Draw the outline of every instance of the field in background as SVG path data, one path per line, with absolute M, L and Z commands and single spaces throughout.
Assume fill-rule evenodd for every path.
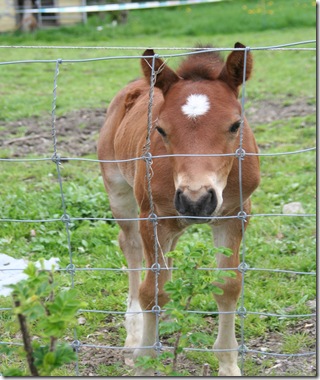
M 110 13 L 103 13 L 90 17 L 86 25 L 41 30 L 28 34 L 19 32 L 0 34 L 0 45 L 14 46 L 25 45 L 39 46 L 48 45 L 119 47 L 130 46 L 139 48 L 127 51 L 128 55 L 141 55 L 145 47 L 191 47 L 197 44 L 211 44 L 217 47 L 233 47 L 238 40 L 250 47 L 267 46 L 305 40 L 315 39 L 316 11 L 315 2 L 309 0 L 289 2 L 285 0 L 269 1 L 237 1 L 141 11 L 130 11 L 127 25 L 112 26 Z M 141 73 L 135 60 L 127 60 L 124 65 L 118 61 L 104 61 L 85 64 L 63 63 L 60 68 L 60 76 L 69 91 L 61 88 L 59 94 L 58 115 L 76 109 L 98 107 L 105 107 L 120 88 Z M 38 115 L 50 109 L 55 63 L 44 65 L 31 65 L 5 66 L 1 68 L 2 80 L 0 103 L 0 120 L 13 120 L 28 116 Z M 279 53 L 255 52 L 256 67 L 251 96 L 273 97 L 284 89 L 287 94 L 297 91 L 295 83 L 291 78 L 299 68 L 295 53 L 289 56 Z M 117 55 L 123 55 L 124 51 L 110 50 L 6 49 L 0 49 L 0 61 L 63 59 L 81 59 Z M 299 70 L 299 77 L 303 76 L 306 86 L 299 86 L 299 90 L 306 94 L 309 88 L 313 91 L 315 84 L 305 70 Z M 280 77 L 278 67 L 284 65 L 283 60 L 287 61 L 288 75 Z M 21 102 L 21 93 L 28 95 Z M 170 65 L 175 65 L 177 60 L 170 60 Z M 12 76 L 18 80 L 12 83 Z
M 109 15 L 94 15 L 85 26 L 37 31 L 29 36 L 18 33 L 0 35 L 0 45 L 29 45 L 190 47 L 198 43 L 211 43 L 218 47 L 231 47 L 238 40 L 251 47 L 273 45 L 315 39 L 315 4 L 311 1 L 236 1 L 217 4 L 130 12 L 128 25 L 111 27 Z M 254 75 L 246 89 L 246 112 L 262 153 L 292 151 L 315 146 L 316 131 L 315 102 L 315 51 L 256 51 Z M 80 63 L 62 63 L 58 80 L 57 103 L 57 126 L 58 148 L 66 156 L 95 158 L 95 145 L 103 112 L 116 92 L 127 82 L 140 75 L 139 60 L 130 59 Z M 50 142 L 53 81 L 55 63 L 0 66 L 1 83 L 0 92 L 0 157 L 51 157 L 53 152 Z M 292 218 L 280 217 L 253 217 L 246 235 L 246 260 L 251 267 L 311 272 L 316 270 L 316 245 L 315 218 Z M 60 193 L 55 166 L 52 162 L 40 163 L 18 163 L 0 162 L 0 212 L 2 218 L 25 219 L 59 218 L 62 214 Z M 282 213 L 282 206 L 293 201 L 300 201 L 307 213 L 316 213 L 315 151 L 297 155 L 261 158 L 262 183 L 253 197 L 253 213 Z M 308 314 L 314 312 L 316 285 L 314 276 L 251 271 L 246 274 L 245 291 L 245 306 L 247 310 L 283 314 Z M 249 314 L 245 321 L 245 342 L 248 348 L 270 352 L 294 354 L 315 350 L 315 319 L 284 319 Z M 23 257 L 36 262 L 40 257 L 60 257 L 62 269 L 70 262 L 64 225 L 60 222 L 44 223 L 0 223 L 0 252 L 18 258 Z M 118 228 L 114 223 L 79 221 L 71 224 L 71 242 L 74 266 L 90 268 L 121 268 L 126 265 L 117 243 Z M 111 217 L 97 163 L 68 161 L 61 168 L 68 215 L 75 217 Z M 75 285 L 81 299 L 87 302 L 87 309 L 125 311 L 127 280 L 125 272 L 76 272 Z M 279 375 L 315 375 L 315 359 L 311 357 L 291 358 L 249 354 L 245 362 L 245 374 L 250 376 Z M 78 338 L 82 343 L 121 346 L 125 336 L 122 318 L 111 314 L 83 313 L 86 322 L 77 327 Z M 77 59 L 124 55 L 124 51 L 114 50 L 0 49 L 0 62 L 30 59 Z M 121 352 L 100 349 L 80 350 L 80 374 L 107 376 L 129 374 L 130 369 L 123 365 Z M 203 363 L 208 362 L 214 375 L 217 370 L 217 362 L 210 354 L 189 352 L 180 365 L 194 375 L 201 373 Z M 9 312 L 0 312 L 0 341 L 21 342 L 16 325 Z M 206 346 L 210 348 L 214 340 L 217 322 L 215 317 L 204 314 L 190 330 L 198 329 L 207 335 Z M 211 244 L 208 226 L 193 226 L 181 240 L 179 247 L 196 240 Z M 16 348 L 0 344 L 0 372 L 8 366 L 17 365 Z M 196 309 L 215 311 L 217 307 L 211 298 L 199 297 L 194 305 Z M 70 286 L 70 276 L 56 274 L 63 288 Z M 11 298 L 0 297 L 0 307 L 11 307 Z M 142 54 L 141 48 L 126 51 L 129 56 Z M 172 58 L 167 63 L 175 68 L 180 59 Z M 56 374 L 70 376 L 70 368 Z M 66 341 L 74 340 L 71 331 Z

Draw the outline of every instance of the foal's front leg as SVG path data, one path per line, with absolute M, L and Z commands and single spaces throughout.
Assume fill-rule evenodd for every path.
M 229 352 L 215 352 L 219 362 L 219 376 L 241 376 L 241 371 L 237 364 L 238 354 L 238 345 L 235 334 L 235 312 L 237 307 L 237 303 L 241 290 L 241 273 L 236 270 L 236 278 L 225 278 L 225 284 L 217 284 L 223 291 L 223 295 L 214 295 L 218 305 L 218 309 L 220 313 L 219 318 L 218 335 L 213 349 L 230 350 Z M 214 242 L 216 247 L 225 247 L 229 248 L 233 251 L 233 255 L 229 257 L 221 254 L 217 254 L 217 263 L 219 268 L 238 268 L 240 262 L 239 255 L 239 249 L 242 238 L 242 228 L 241 221 L 237 219 L 230 219 L 217 226 L 213 226 Z
M 156 337 L 158 319 L 160 315 L 160 311 L 168 301 L 168 297 L 164 290 L 164 284 L 171 278 L 171 272 L 168 268 L 165 253 L 172 249 L 175 241 L 172 232 L 164 228 L 164 223 L 159 223 L 157 230 L 156 247 L 153 227 L 152 222 L 141 221 L 140 226 L 140 233 L 143 241 L 146 266 L 150 270 L 147 270 L 144 281 L 140 284 L 139 295 L 140 305 L 143 311 L 143 326 L 141 346 L 145 348 L 135 349 L 134 356 L 135 359 L 140 356 L 148 356 L 155 357 L 157 354 L 156 342 L 157 344 L 157 335 Z M 138 368 L 136 375 L 141 376 L 151 376 L 155 374 L 153 370 L 146 370 Z
M 143 320 L 142 313 L 139 301 L 139 292 L 140 280 L 143 256 L 143 247 L 139 231 L 138 221 L 133 220 L 138 216 L 138 207 L 132 189 L 123 178 L 121 182 L 121 173 L 119 173 L 117 166 L 106 165 L 101 167 L 105 170 L 105 185 L 109 195 L 109 199 L 113 215 L 117 220 L 120 227 L 119 240 L 119 245 L 125 256 L 128 265 L 129 291 L 127 305 L 127 311 L 125 317 L 125 325 L 127 333 L 125 344 L 126 349 L 124 353 L 126 364 L 133 365 L 132 358 L 132 348 L 139 347 L 141 343 Z M 131 218 L 132 220 L 121 220 Z

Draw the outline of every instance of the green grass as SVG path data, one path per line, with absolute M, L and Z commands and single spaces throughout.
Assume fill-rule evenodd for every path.
M 48 31 L 42 29 L 26 38 L 29 42 L 40 43 L 40 42 L 53 43 L 60 42 L 64 43 L 72 41 L 82 45 L 84 41 L 100 42 L 105 45 L 115 46 L 120 39 L 138 39 L 152 36 L 161 37 L 171 37 L 184 36 L 190 38 L 201 36 L 209 36 L 248 32 L 253 33 L 262 31 L 287 30 L 293 28 L 314 27 L 316 23 L 315 1 L 309 0 L 294 0 L 290 2 L 283 0 L 268 1 L 262 0 L 237 0 L 211 4 L 190 5 L 163 9 L 149 9 L 137 11 L 129 11 L 128 24 L 111 27 L 112 14 L 107 12 L 93 15 L 86 26 L 70 27 L 63 27 Z M 26 36 L 19 32 L 4 34 L 6 44 L 19 43 L 25 43 Z
M 238 1 L 161 10 L 131 11 L 128 24 L 111 29 L 107 25 L 110 18 L 91 17 L 88 24 L 49 30 L 40 30 L 30 36 L 17 33 L 0 35 L 0 45 L 134 46 L 185 47 L 199 43 L 211 43 L 219 47 L 231 47 L 238 40 L 251 47 L 266 46 L 315 39 L 315 8 L 312 1 L 282 1 L 266 2 L 266 13 L 260 11 L 263 1 Z M 251 268 L 282 269 L 307 272 L 316 270 L 315 218 L 279 217 L 253 217 L 246 234 L 246 261 Z M 254 51 L 255 68 L 253 77 L 246 87 L 247 107 L 270 99 L 285 107 L 300 101 L 315 104 L 316 83 L 315 78 L 315 53 L 308 51 Z M 59 219 L 62 215 L 61 199 L 55 164 L 51 162 L 30 162 L 18 163 L 0 162 L 0 212 L 2 218 L 27 219 Z M 62 63 L 58 78 L 57 101 L 57 115 L 64 115 L 74 109 L 106 107 L 120 87 L 140 74 L 139 62 L 135 59 L 125 60 L 110 60 L 87 63 Z M 254 213 L 281 213 L 283 205 L 292 201 L 301 201 L 306 213 L 316 213 L 316 199 L 315 151 L 302 154 L 276 157 L 261 157 L 262 184 L 252 197 Z M 0 110 L 1 130 L 6 130 L 8 121 L 37 116 L 49 115 L 51 111 L 55 63 L 1 65 Z M 248 271 L 245 278 L 245 308 L 250 311 L 290 314 L 307 314 L 311 311 L 305 302 L 316 298 L 316 282 L 313 276 L 287 274 L 264 271 Z M 36 223 L 20 223 L 0 222 L 0 252 L 19 258 L 23 257 L 35 261 L 42 257 L 60 257 L 62 269 L 70 262 L 65 225 L 61 221 Z M 69 225 L 73 262 L 77 268 L 123 268 L 126 264 L 117 242 L 118 227 L 115 223 L 76 221 Z M 110 217 L 111 213 L 97 163 L 70 161 L 63 164 L 61 168 L 67 213 L 74 217 Z M 315 115 L 311 114 L 255 124 L 253 128 L 262 153 L 274 153 L 316 146 Z M 77 271 L 73 280 L 80 299 L 87 302 L 87 309 L 124 311 L 126 307 L 127 274 L 116 271 L 94 271 Z M 251 340 L 276 334 L 282 339 L 281 351 L 290 354 L 309 350 L 313 343 L 308 336 L 299 331 L 289 334 L 288 329 L 296 321 L 248 314 L 245 320 L 245 341 L 248 346 Z M 125 334 L 121 316 L 82 312 L 87 322 L 77 327 L 78 339 L 83 342 L 105 345 L 123 346 Z M 0 61 L 14 61 L 32 59 L 81 59 L 124 55 L 121 50 L 0 49 Z M 17 325 L 9 312 L 0 312 L 0 337 L 3 342 L 20 342 Z M 191 241 L 201 241 L 211 245 L 210 228 L 205 226 L 192 226 L 180 240 L 179 247 Z M 217 361 L 213 355 L 188 352 L 185 359 L 201 373 L 203 362 L 208 362 L 213 370 L 217 371 Z M 94 370 L 101 376 L 123 375 L 128 373 L 117 360 L 107 359 Z M 264 375 L 263 371 L 275 365 L 275 358 L 267 357 L 259 367 L 251 357 L 246 357 L 245 374 L 252 376 Z M 215 317 L 198 318 L 197 324 L 189 328 L 210 334 L 210 342 L 215 341 L 217 321 Z M 15 348 L 0 346 L 0 373 L 6 366 L 19 365 Z M 217 310 L 213 298 L 200 296 L 194 299 L 194 307 L 212 311 Z M 61 287 L 70 287 L 70 274 L 62 272 L 55 276 Z M 0 307 L 11 307 L 10 297 L 0 297 Z M 73 368 L 60 371 L 57 375 L 68 376 L 75 374 Z M 24 136 L 25 127 L 23 122 L 14 137 Z M 143 52 L 140 48 L 132 48 L 127 55 L 138 55 Z M 174 67 L 178 65 L 178 59 L 170 58 L 168 63 Z M 1 148 L 0 157 L 8 157 L 9 151 Z M 80 372 L 88 370 L 80 360 Z M 74 338 L 71 330 L 67 338 L 71 342 Z M 240 337 L 240 322 L 238 318 L 237 331 Z M 99 25 L 103 26 L 102 33 L 96 29 Z M 75 125 L 75 133 L 82 127 Z
M 131 80 L 140 75 L 140 66 L 134 58 L 127 60 L 107 60 L 88 63 L 62 63 L 59 68 L 57 95 L 57 107 L 56 114 L 61 115 L 75 109 L 99 107 L 104 107 L 109 103 L 118 90 Z M 255 51 L 254 56 L 254 72 L 252 80 L 247 84 L 247 92 L 251 99 L 272 98 L 276 95 L 285 99 L 292 97 L 304 97 L 313 98 L 316 90 L 314 78 L 310 73 L 315 65 L 315 54 L 311 52 L 291 52 Z M 31 116 L 39 116 L 51 112 L 53 96 L 53 83 L 55 72 L 55 63 L 38 63 L 34 64 L 10 65 L 0 66 L 0 70 L 3 79 L 2 84 L 0 102 L 1 111 L 0 120 L 8 121 Z M 205 36 L 194 38 L 181 37 L 178 44 L 176 38 L 161 38 L 161 42 L 156 46 L 193 46 L 200 41 L 204 43 L 212 42 L 219 47 L 233 47 L 234 43 L 239 40 L 251 47 L 268 46 L 289 42 L 301 41 L 315 38 L 315 28 L 303 28 L 279 32 L 258 32 L 254 35 L 247 33 L 214 36 L 214 40 Z M 6 61 L 31 59 L 36 60 L 61 58 L 65 60 L 78 58 L 82 59 L 125 55 L 141 55 L 144 49 L 133 49 L 128 52 L 109 50 L 105 51 L 85 50 L 80 52 L 72 50 L 7 50 Z M 155 43 L 150 36 L 133 41 L 132 46 L 136 45 L 147 46 Z M 174 67 L 180 62 L 176 58 L 171 58 L 168 63 Z M 131 45 L 120 39 L 119 45 Z M 286 75 L 278 68 L 285 67 Z M 297 81 L 305 85 L 297 87 Z M 29 95 L 21 97 L 21 93 Z M 12 84 L 12 77 L 16 78 Z
M 185 7 L 130 12 L 128 23 L 112 29 L 106 26 L 100 33 L 96 26 L 108 24 L 110 15 L 90 17 L 88 24 L 47 30 L 40 30 L 28 35 L 17 32 L 0 34 L 0 45 L 34 45 L 99 46 L 106 47 L 123 46 L 142 47 L 127 51 L 127 55 L 141 55 L 144 47 L 189 47 L 201 43 L 210 43 L 218 47 L 233 47 L 235 42 L 239 40 L 250 47 L 269 46 L 286 43 L 315 39 L 315 7 L 312 1 L 297 1 L 291 2 L 279 0 L 275 2 L 253 1 L 235 1 Z M 102 107 L 109 103 L 117 91 L 127 82 L 140 75 L 140 69 L 135 60 L 112 60 L 90 63 L 62 63 L 58 80 L 57 114 L 63 114 L 73 109 L 80 109 L 86 107 Z M 55 63 L 39 63 L 34 65 L 29 64 L 1 66 L 2 86 L 0 90 L 0 120 L 12 120 L 33 115 L 40 115 L 45 111 L 50 112 L 51 108 Z M 248 84 L 248 90 L 254 98 L 272 97 L 285 89 L 283 97 L 299 95 L 313 97 L 315 92 L 315 82 L 313 77 L 308 74 L 315 64 L 315 55 L 309 52 L 272 52 L 260 51 L 255 53 L 255 61 L 254 84 Z M 105 50 L 11 49 L 0 49 L 0 61 L 76 59 L 83 59 L 124 55 L 123 51 Z M 304 85 L 297 88 L 295 79 L 297 76 Z M 286 65 L 286 75 L 282 75 L 279 67 Z M 173 66 L 177 65 L 178 60 L 173 58 L 168 61 Z M 16 76 L 16 81 L 12 84 L 11 77 Z M 21 92 L 29 95 L 21 98 Z M 75 103 L 74 94 L 77 94 Z M 192 28 L 192 33 L 187 31 Z M 301 54 L 305 57 L 302 61 Z

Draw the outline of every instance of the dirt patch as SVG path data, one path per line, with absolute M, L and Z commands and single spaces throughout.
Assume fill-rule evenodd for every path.
M 106 113 L 106 109 L 81 109 L 56 118 L 55 126 L 58 152 L 61 156 L 68 157 L 81 157 L 96 152 L 96 145 L 99 132 L 104 122 Z M 40 156 L 52 157 L 53 153 L 52 121 L 49 115 L 41 118 L 33 117 L 5 123 L 0 121 L 0 149 L 3 150 L 2 157 L 23 157 L 29 154 Z
M 48 157 L 52 156 L 53 152 L 52 123 L 50 114 L 48 116 L 39 118 L 33 117 L 10 122 L 0 122 L 0 148 L 2 151 L 2 157 L 23 157 L 29 154 Z M 63 116 L 57 118 L 55 124 L 58 152 L 61 156 L 68 157 L 80 157 L 96 152 L 96 144 L 99 132 L 105 119 L 106 109 L 83 109 L 71 112 Z M 263 101 L 253 102 L 246 111 L 247 118 L 253 127 L 258 124 L 271 122 L 278 119 L 286 119 L 298 116 L 304 116 L 316 112 L 316 106 L 312 104 L 306 99 L 300 99 L 288 105 L 284 105 L 284 102 L 274 101 Z
M 250 352 L 245 355 L 244 360 L 250 360 L 254 368 L 255 376 L 267 377 L 282 376 L 316 376 L 316 355 L 304 356 L 275 356 L 270 354 L 285 352 L 283 348 L 284 342 L 284 335 L 277 332 L 268 331 L 265 335 L 257 338 L 251 339 L 245 342 L 248 349 L 259 352 Z M 119 349 L 84 347 L 80 347 L 79 356 L 79 361 L 81 364 L 81 376 L 98 376 L 100 366 L 115 366 L 119 372 L 116 376 L 132 376 L 134 372 L 132 368 L 126 365 L 124 361 L 124 351 Z M 299 354 L 316 351 L 316 317 L 296 320 L 289 324 L 286 334 L 299 334 L 307 336 L 312 343 L 300 350 Z M 205 363 L 201 364 L 201 352 L 199 352 L 197 361 L 191 360 L 184 354 L 180 354 L 178 360 L 177 369 L 180 373 L 184 371 L 192 376 L 203 376 L 204 372 L 208 376 L 217 376 L 217 370 L 209 367 L 205 368 Z M 101 337 L 103 334 L 103 341 L 107 342 L 111 345 L 119 346 L 118 342 L 114 341 L 115 337 L 115 331 L 109 331 L 109 329 L 102 329 L 96 333 L 100 337 L 99 342 L 93 337 L 82 343 L 98 346 L 102 344 Z M 171 346 L 164 337 L 162 341 L 163 346 Z M 213 326 L 209 326 L 210 331 Z M 310 311 L 314 312 L 313 307 Z
M 317 376 L 316 355 L 304 355 L 307 353 L 316 352 L 316 316 L 305 318 L 294 318 L 288 321 L 286 333 L 281 333 L 270 328 L 261 336 L 250 339 L 245 339 L 245 344 L 249 351 L 244 357 L 245 368 L 250 367 L 256 376 L 266 377 L 283 376 Z M 98 376 L 101 371 L 101 366 L 113 366 L 112 372 L 116 368 L 117 373 L 112 375 L 119 376 L 133 376 L 133 368 L 125 364 L 125 352 L 121 349 L 107 347 L 110 346 L 121 347 L 124 342 L 119 342 L 119 329 L 123 322 L 121 318 L 114 318 L 109 315 L 105 320 L 105 326 L 87 337 L 82 343 L 91 346 L 87 347 L 81 346 L 79 352 L 79 360 L 82 376 Z M 217 369 L 209 366 L 205 368 L 201 352 L 197 352 L 197 360 L 191 359 L 183 353 L 179 354 L 177 365 L 178 373 L 188 373 L 193 376 L 217 376 Z M 294 345 L 290 346 L 298 356 L 281 355 L 288 352 L 285 343 L 289 336 L 298 335 L 305 338 L 305 344 L 300 344 L 300 348 L 297 353 Z M 217 332 L 217 317 L 209 316 L 205 318 L 207 322 L 204 332 L 210 335 L 213 331 Z M 316 299 L 305 302 L 310 314 L 316 312 Z M 163 347 L 172 346 L 168 335 L 160 337 Z M 251 376 L 247 369 L 244 375 Z M 286 313 L 295 307 L 286 309 Z M 245 364 L 250 360 L 251 366 Z M 171 364 L 169 358 L 167 364 Z
M 300 99 L 290 103 L 289 100 L 281 102 L 277 100 L 272 100 L 253 102 L 250 106 L 246 111 L 246 115 L 249 121 L 250 125 L 254 126 L 256 125 L 269 123 L 278 120 L 288 119 L 294 117 L 298 117 L 306 116 L 310 114 L 316 113 L 316 105 L 307 99 Z
M 259 371 L 261 376 L 316 376 L 317 372 L 316 359 L 315 355 L 289 357 L 291 356 L 276 356 L 268 355 L 268 353 L 274 352 L 279 353 L 283 352 L 284 339 L 283 334 L 270 331 L 264 336 L 252 339 L 248 342 L 248 346 L 251 350 L 262 351 L 266 353 L 265 355 L 252 353 L 250 355 L 252 360 L 261 370 Z M 304 354 L 310 352 L 316 352 L 316 316 L 308 319 L 298 319 L 290 323 L 286 332 L 286 336 L 298 334 L 302 336 L 308 337 L 308 343 L 305 347 L 301 348 L 298 354 Z M 267 366 L 264 363 L 267 359 L 269 362 Z M 315 308 L 311 311 L 315 312 Z M 270 359 L 272 363 L 270 366 Z

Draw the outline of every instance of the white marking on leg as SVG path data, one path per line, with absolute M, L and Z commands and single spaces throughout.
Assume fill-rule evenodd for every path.
M 208 98 L 207 95 L 201 94 L 192 94 L 190 95 L 189 95 L 185 104 L 181 107 L 183 114 L 184 114 L 189 118 L 195 118 L 198 116 L 204 115 L 210 108 L 210 103 Z
M 235 338 L 235 324 L 234 322 L 235 318 L 235 314 L 219 314 L 219 327 L 218 336 L 216 341 L 214 345 L 214 349 L 238 349 L 238 344 Z M 241 376 L 241 372 L 239 367 L 237 363 L 238 355 L 238 351 L 231 351 L 229 352 L 216 352 L 216 355 L 219 361 L 219 376 Z
M 142 338 L 140 346 L 143 347 L 153 347 L 156 341 L 156 316 L 152 313 L 148 312 L 143 314 L 143 331 Z M 134 355 L 134 359 L 141 356 L 147 356 L 154 357 L 156 356 L 156 352 L 154 348 L 141 348 L 135 350 Z M 151 368 L 146 369 L 142 367 L 137 367 L 135 374 L 135 376 L 155 376 L 155 370 Z
M 127 335 L 125 343 L 125 347 L 129 348 L 140 347 L 142 338 L 143 326 L 143 314 L 138 300 L 128 299 L 127 311 L 125 315 L 125 326 L 127 333 Z M 125 364 L 133 368 L 134 364 L 132 357 L 133 353 L 132 351 L 124 352 L 125 360 Z
M 140 305 L 138 301 L 134 300 L 128 302 L 128 307 L 127 312 L 125 316 L 125 325 L 127 332 L 127 336 L 125 344 L 126 347 L 139 347 L 141 343 L 143 327 L 143 316 L 142 311 Z

